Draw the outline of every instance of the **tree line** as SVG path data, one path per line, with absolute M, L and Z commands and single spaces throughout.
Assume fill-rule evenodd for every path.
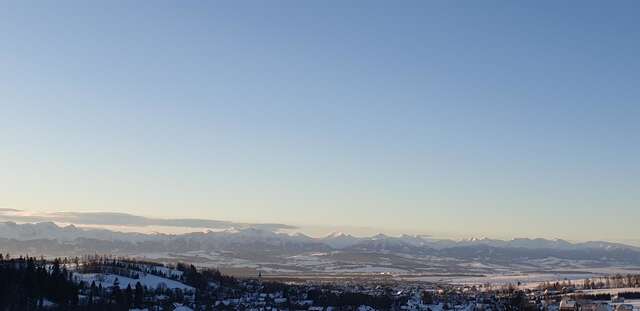
M 71 274 L 66 268 L 61 266 L 61 260 L 57 259 L 50 262 L 32 257 L 11 258 L 2 254 L 0 258 L 0 310 L 38 310 L 52 303 L 67 309 L 72 309 L 78 302 L 78 293 L 79 287 L 71 279 Z

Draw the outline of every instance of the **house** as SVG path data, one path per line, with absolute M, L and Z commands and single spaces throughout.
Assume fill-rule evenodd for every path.
M 303 306 L 312 306 L 314 304 L 313 300 L 301 300 L 297 302 L 298 305 Z
M 633 305 L 629 304 L 620 304 L 615 307 L 615 311 L 633 311 Z
M 611 302 L 614 303 L 624 303 L 625 300 L 624 297 L 618 296 L 620 295 L 616 295 L 612 297 Z
M 580 311 L 611 311 L 611 309 L 608 303 L 598 302 L 594 302 L 592 303 L 586 303 L 581 305 L 580 307 Z
M 561 302 L 560 303 L 559 310 L 562 311 L 577 311 L 578 309 L 578 305 L 575 300 L 571 300 L 567 298 L 563 298 Z

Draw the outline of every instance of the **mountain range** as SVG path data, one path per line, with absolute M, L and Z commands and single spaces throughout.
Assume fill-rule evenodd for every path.
M 60 226 L 52 222 L 28 223 L 0 222 L 0 251 L 4 253 L 55 256 L 72 256 L 98 253 L 149 258 L 165 262 L 186 261 L 206 266 L 255 269 L 261 271 L 282 274 L 311 273 L 378 273 L 382 272 L 423 274 L 444 273 L 478 274 L 495 273 L 499 271 L 538 271 L 547 270 L 580 271 L 606 267 L 634 268 L 640 266 L 640 248 L 623 244 L 599 241 L 574 243 L 558 239 L 534 239 L 524 238 L 509 240 L 484 239 L 451 240 L 433 239 L 425 236 L 413 235 L 391 236 L 380 234 L 368 237 L 357 237 L 343 233 L 335 233 L 319 238 L 310 237 L 303 234 L 290 234 L 252 227 L 180 234 L 151 234 L 118 232 L 105 229 L 82 228 L 72 225 Z

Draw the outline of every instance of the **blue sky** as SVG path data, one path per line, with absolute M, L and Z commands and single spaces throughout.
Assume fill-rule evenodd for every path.
M 629 240 L 640 236 L 640 102 L 640 6 L 637 2 L 541 1 L 526 3 L 514 1 L 345 1 L 212 1 L 46 2 L 14 1 L 0 4 L 0 207 L 42 211 L 118 211 L 157 217 L 196 217 L 239 221 L 288 223 L 309 226 L 370 227 L 389 232 L 427 233 L 442 236 L 534 236 L 585 239 Z

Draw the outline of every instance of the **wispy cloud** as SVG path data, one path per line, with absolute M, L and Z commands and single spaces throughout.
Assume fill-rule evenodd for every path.
M 69 223 L 79 225 L 127 226 L 134 226 L 138 227 L 151 226 L 181 227 L 194 228 L 222 229 L 237 228 L 258 228 L 271 231 L 287 229 L 294 229 L 297 227 L 284 224 L 270 223 L 262 223 L 258 224 L 194 218 L 154 218 L 135 215 L 126 213 L 104 212 L 62 212 L 40 213 L 33 213 L 16 209 L 6 208 L 0 208 L 0 219 L 7 221 L 24 222 L 41 222 L 50 221 L 64 223 Z
M 9 212 L 21 212 L 21 210 L 10 208 L 0 208 L 0 213 Z

